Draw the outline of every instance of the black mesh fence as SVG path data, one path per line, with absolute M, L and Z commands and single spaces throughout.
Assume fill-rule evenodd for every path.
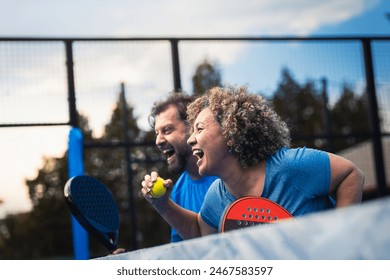
M 139 199 L 138 186 L 143 172 L 153 165 L 163 169 L 164 163 L 154 146 L 153 134 L 147 120 L 153 103 L 174 90 L 182 90 L 193 94 L 193 76 L 198 66 L 205 62 L 210 63 L 220 74 L 223 85 L 246 85 L 253 91 L 265 96 L 274 102 L 275 108 L 290 125 L 295 146 L 310 146 L 337 153 L 350 159 L 366 173 L 366 200 L 386 195 L 390 177 L 390 38 L 120 38 L 57 38 L 0 38 L 0 136 L 1 168 L 5 174 L 12 174 L 17 180 L 3 184 L 3 193 L 7 193 L 8 188 L 18 188 L 23 193 L 21 182 L 27 177 L 34 177 L 34 170 L 40 168 L 38 160 L 50 153 L 49 146 L 56 145 L 53 149 L 67 153 L 66 132 L 71 126 L 79 126 L 86 119 L 91 132 L 85 143 L 85 148 L 91 161 L 96 160 L 93 154 L 99 149 L 108 164 L 95 163 L 87 167 L 87 172 L 96 176 L 103 173 L 115 178 L 121 177 L 122 190 L 118 192 L 118 200 L 127 211 L 133 202 L 129 202 L 126 192 L 133 191 L 135 199 Z M 134 136 L 135 130 L 122 131 L 114 137 L 107 129 L 107 125 L 112 123 L 116 106 L 121 102 L 120 93 L 124 94 L 140 131 Z M 153 245 L 144 243 L 148 236 L 136 237 L 143 247 Z M 166 242 L 167 238 L 166 232 L 156 243 Z M 127 182 L 128 171 L 133 172 L 131 182 Z M 0 207 L 7 207 L 6 197 Z M 11 159 L 19 159 L 14 165 Z M 151 137 L 143 137 L 150 132 Z M 138 141 L 142 135 L 143 143 Z M 370 74 L 375 80 L 370 81 Z
M 311 125 L 311 130 L 298 129 L 307 124 L 316 109 L 292 94 L 289 100 L 291 109 L 281 113 L 290 124 L 295 145 L 312 146 L 345 155 L 351 152 L 356 144 L 364 142 L 372 146 L 372 137 L 378 137 L 372 127 L 372 120 L 379 125 L 383 153 L 383 167 L 377 166 L 373 163 L 362 169 L 370 170 L 368 184 L 377 185 L 375 171 L 382 167 L 389 178 L 387 149 L 390 127 L 389 74 L 390 42 L 388 38 L 167 38 L 136 38 L 122 39 L 100 38 L 90 39 L 0 38 L 0 127 L 9 127 L 73 125 L 75 111 L 87 117 L 94 136 L 98 137 L 104 134 L 105 125 L 109 123 L 120 89 L 121 83 L 125 85 L 128 103 L 132 106 L 140 128 L 146 131 L 150 130 L 147 118 L 153 103 L 171 91 L 181 89 L 189 93 L 193 91 L 192 79 L 197 66 L 206 61 L 210 63 L 220 72 L 223 84 L 246 85 L 251 89 L 271 99 L 284 92 L 283 86 L 310 92 L 322 100 L 321 118 Z M 364 41 L 369 41 L 373 69 L 377 115 L 373 117 L 372 106 L 365 96 L 369 95 L 366 74 L 368 70 L 364 55 Z M 365 101 L 364 106 L 350 110 L 361 110 L 352 115 L 339 104 L 349 91 L 354 98 Z M 362 158 L 376 157 L 374 148 L 367 148 Z M 303 117 L 299 120 L 291 118 L 287 113 L 299 110 Z M 366 117 L 367 123 L 353 123 L 353 119 L 358 115 Z M 358 160 L 359 167 L 368 163 L 363 160 Z M 338 107 L 340 111 L 329 112 Z M 21 140 L 20 145 L 28 144 Z

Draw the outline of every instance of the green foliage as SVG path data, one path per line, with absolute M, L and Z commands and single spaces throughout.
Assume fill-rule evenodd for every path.
M 281 117 L 289 126 L 295 147 L 305 145 L 319 148 L 322 145 L 313 139 L 299 139 L 299 137 L 306 135 L 313 135 L 320 134 L 324 131 L 322 110 L 323 104 L 319 91 L 315 88 L 314 83 L 310 81 L 303 85 L 301 85 L 293 79 L 293 77 L 288 69 L 283 69 L 281 81 L 279 84 L 272 100 L 275 109 Z
M 110 188 L 115 198 L 120 214 L 119 246 L 129 250 L 159 245 L 169 241 L 169 227 L 159 215 L 146 201 L 140 192 L 141 185 L 144 175 L 153 170 L 158 170 L 162 175 L 166 173 L 165 162 L 162 161 L 160 153 L 155 146 L 154 141 L 155 136 L 153 132 L 144 132 L 140 130 L 133 115 L 133 108 L 129 106 L 123 106 L 126 102 L 122 93 L 114 110 L 109 124 L 106 125 L 104 135 L 99 139 L 94 139 L 93 143 L 106 143 L 108 142 L 114 145 L 109 146 L 85 149 L 85 166 L 87 174 L 95 177 L 101 181 Z M 104 249 L 92 239 L 93 244 L 96 248 L 91 246 L 93 256 L 99 256 L 105 253 Z M 130 182 L 128 182 L 127 169 L 127 151 L 131 163 L 130 170 Z M 127 140 L 133 145 L 129 148 L 123 147 Z M 132 243 L 135 238 L 136 245 Z M 123 145 L 114 146 L 119 143 Z M 124 125 L 127 129 L 125 133 Z M 123 119 L 127 116 L 126 120 Z
M 200 95 L 207 91 L 209 89 L 215 86 L 221 86 L 221 76 L 220 72 L 215 65 L 210 64 L 206 59 L 204 62 L 199 65 L 198 66 L 192 79 L 193 85 L 193 94 L 196 95 Z
M 140 194 L 140 184 L 145 174 L 151 170 L 158 170 L 163 175 L 167 173 L 165 163 L 161 160 L 161 156 L 154 143 L 154 132 L 141 132 L 133 115 L 133 108 L 126 103 L 123 91 L 114 110 L 110 121 L 105 127 L 104 136 L 94 139 L 86 118 L 79 115 L 80 128 L 83 132 L 85 144 L 84 153 L 84 164 L 86 174 L 97 178 L 109 187 L 113 194 L 120 212 L 119 247 L 129 249 L 149 247 L 169 242 L 169 227 L 165 222 Z M 63 188 L 68 179 L 67 152 L 60 158 L 45 158 L 43 167 L 39 169 L 37 177 L 26 181 L 30 198 L 33 204 L 33 208 L 31 212 L 15 215 L 8 215 L 0 224 L 0 259 L 73 259 L 73 250 L 70 213 L 65 203 L 63 195 Z M 107 250 L 91 236 L 90 241 L 90 258 L 107 255 Z M 131 180 L 127 183 L 126 168 L 126 152 L 129 152 L 129 157 L 131 161 Z M 148 145 L 133 145 L 126 150 L 123 145 L 115 145 L 124 142 L 127 134 L 129 143 L 135 144 L 139 143 Z M 89 147 L 88 144 L 104 144 L 104 147 Z M 138 244 L 132 244 L 133 236 Z M 136 216 L 135 224 L 130 218 Z M 129 200 L 131 191 L 133 199 Z M 123 129 L 126 124 L 127 130 Z
M 145 174 L 153 170 L 158 170 L 162 177 L 170 177 L 164 160 L 154 144 L 155 138 L 154 131 L 141 131 L 133 114 L 134 110 L 125 100 L 124 90 L 119 97 L 110 121 L 105 127 L 104 134 L 98 138 L 93 137 L 92 131 L 89 127 L 87 118 L 79 115 L 79 125 L 83 133 L 86 145 L 84 151 L 84 162 L 86 174 L 98 178 L 112 191 L 120 211 L 120 223 L 119 246 L 130 250 L 135 249 L 134 239 L 139 249 L 154 246 L 169 242 L 169 227 L 156 211 L 147 203 L 140 192 L 140 184 Z M 43 167 L 39 169 L 37 177 L 26 182 L 33 208 L 31 212 L 7 216 L 4 220 L 0 221 L 0 259 L 72 259 L 73 255 L 70 213 L 67 208 L 63 196 L 63 188 L 68 178 L 67 161 L 67 152 L 60 158 L 45 158 Z M 366 110 L 365 95 L 357 96 L 349 87 L 344 86 L 339 99 L 329 108 L 333 127 L 327 128 L 324 116 L 326 105 L 324 94 L 325 88 L 317 89 L 313 81 L 309 81 L 302 85 L 298 83 L 288 69 L 282 69 L 281 80 L 271 101 L 275 109 L 288 124 L 291 130 L 295 146 L 311 146 L 319 148 L 326 147 L 327 142 L 323 135 L 329 130 L 334 135 L 344 135 L 352 133 L 364 134 L 363 136 L 342 138 L 334 143 L 336 151 L 364 140 L 369 129 Z M 193 86 L 194 94 L 200 94 L 212 86 L 221 86 L 221 73 L 212 65 L 206 61 L 199 65 L 193 78 Z M 107 255 L 108 251 L 94 239 L 90 238 L 90 258 Z M 127 157 L 131 160 L 129 182 L 127 175 Z M 125 145 L 127 141 L 132 144 L 126 148 Z
M 356 144 L 365 140 L 369 139 L 369 134 L 370 130 L 367 110 L 366 95 L 362 95 L 360 96 L 356 95 L 348 85 L 343 85 L 342 93 L 332 110 L 333 128 L 334 134 L 345 136 L 345 137 L 337 141 L 335 149 L 340 150 Z
M 271 101 L 276 111 L 287 123 L 290 129 L 293 141 L 293 146 L 307 146 L 327 150 L 331 149 L 330 152 L 335 152 L 368 139 L 369 128 L 367 108 L 364 94 L 360 96 L 353 92 L 351 88 L 345 85 L 343 87 L 340 96 L 333 105 L 328 103 L 328 95 L 325 80 L 324 78 L 320 88 L 316 88 L 314 81 L 308 81 L 302 85 L 298 83 L 288 69 L 283 69 L 281 73 L 281 80 L 277 88 Z M 327 112 L 331 123 L 327 123 Z
M 44 167 L 40 169 L 35 179 L 26 181 L 29 190 L 29 194 L 33 204 L 33 208 L 31 212 L 15 215 L 10 215 L 5 218 L 3 222 L 3 231 L 0 232 L 0 259 L 42 259 L 63 258 L 70 258 L 72 251 L 72 242 L 69 212 L 64 202 L 63 193 L 63 186 L 67 179 L 66 156 L 62 158 L 49 158 L 45 159 Z

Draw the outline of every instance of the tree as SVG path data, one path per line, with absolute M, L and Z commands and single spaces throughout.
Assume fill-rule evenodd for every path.
M 110 120 L 106 125 L 103 136 L 95 139 L 88 124 L 88 119 L 80 115 L 79 124 L 84 136 L 84 163 L 86 174 L 97 178 L 110 188 L 117 203 L 120 214 L 119 244 L 121 248 L 134 249 L 134 239 L 138 244 L 138 248 L 144 248 L 159 245 L 169 242 L 170 227 L 143 197 L 140 191 L 140 184 L 144 175 L 152 170 L 157 170 L 162 177 L 167 177 L 168 173 L 165 160 L 154 144 L 155 138 L 154 131 L 140 131 L 133 113 L 133 107 L 128 105 L 125 99 L 124 91 L 122 89 Z M 70 214 L 63 197 L 63 188 L 68 178 L 67 163 L 67 151 L 61 158 L 45 158 L 43 167 L 39 169 L 37 177 L 31 180 L 25 180 L 33 206 L 31 212 L 21 214 L 9 215 L 0 223 L 0 259 L 62 259 L 73 258 L 71 223 Z M 202 93 L 210 87 L 220 85 L 220 73 L 206 61 L 197 67 L 197 72 L 194 78 L 194 92 Z M 105 255 L 109 252 L 91 236 L 90 241 L 90 256 L 95 257 Z M 126 176 L 128 167 L 127 161 L 130 157 L 130 176 Z M 132 217 L 135 217 L 136 233 L 132 221 Z M 123 125 L 127 127 L 126 133 Z M 172 179 L 177 179 L 169 174 Z
M 336 134 L 345 136 L 345 137 L 336 142 L 336 146 L 335 148 L 337 151 L 366 140 L 368 139 L 370 130 L 369 123 L 367 116 L 367 112 L 366 95 L 359 96 L 353 92 L 350 86 L 344 83 L 340 97 L 333 107 L 331 111 L 333 122 L 333 129 Z
M 217 67 L 213 65 L 206 60 L 205 61 L 197 66 L 195 73 L 192 79 L 193 85 L 193 94 L 196 95 L 200 95 L 207 91 L 209 89 L 215 86 L 221 86 L 221 76 L 220 72 L 217 68 Z
M 140 183 L 144 175 L 151 170 L 158 169 L 162 175 L 166 174 L 165 163 L 160 160 L 161 156 L 154 144 L 154 134 L 150 132 L 144 132 L 139 129 L 136 120 L 133 115 L 133 108 L 124 103 L 124 95 L 120 95 L 112 115 L 110 122 L 106 125 L 104 135 L 100 138 L 93 138 L 86 118 L 79 116 L 80 128 L 83 132 L 85 142 L 92 145 L 86 145 L 84 151 L 84 162 L 86 174 L 97 178 L 109 187 L 115 197 L 120 213 L 120 226 L 119 243 L 121 247 L 131 249 L 132 226 L 130 222 L 130 214 L 136 214 L 138 230 L 135 234 L 140 248 L 162 244 L 169 242 L 169 228 L 165 222 L 144 199 L 140 193 Z M 45 158 L 43 167 L 39 169 L 37 177 L 31 180 L 25 180 L 33 206 L 31 212 L 7 216 L 0 225 L 0 259 L 62 259 L 73 258 L 73 251 L 70 212 L 67 208 L 63 195 L 63 188 L 68 179 L 67 162 L 67 151 L 61 158 Z M 125 152 L 123 145 L 116 145 L 116 143 L 123 143 L 127 132 L 131 146 L 130 152 L 132 175 L 130 182 L 131 187 L 129 190 L 126 173 Z M 91 236 L 90 241 L 90 254 L 91 258 L 108 254 L 107 250 Z M 128 129 L 125 134 L 124 127 L 124 108 L 126 108 L 127 116 L 126 125 Z M 129 191 L 133 192 L 135 201 L 129 202 Z M 93 148 L 93 144 L 100 144 L 104 145 Z M 146 146 L 136 144 L 146 143 Z M 133 213 L 129 213 L 132 208 Z
M 2 229 L 0 232 L 0 259 L 40 259 L 63 258 L 71 258 L 72 254 L 72 241 L 70 215 L 64 200 L 63 193 L 63 188 L 68 178 L 67 171 L 67 152 L 65 152 L 62 158 L 44 158 L 43 167 L 39 169 L 37 177 L 31 180 L 26 180 L 26 183 L 31 201 L 33 206 L 31 211 L 27 213 L 9 215 L 3 220 Z M 86 139 L 92 138 L 92 132 L 89 128 L 87 119 L 80 115 L 80 126 L 84 133 Z
M 166 223 L 146 201 L 140 193 L 140 183 L 143 179 L 144 175 L 151 170 L 157 169 L 162 176 L 166 174 L 166 169 L 165 164 L 161 159 L 161 154 L 154 145 L 154 131 L 147 132 L 141 131 L 137 125 L 137 121 L 133 114 L 134 110 L 132 106 L 128 106 L 125 97 L 124 91 L 121 91 L 110 121 L 105 127 L 104 135 L 99 139 L 94 140 L 95 143 L 109 143 L 109 145 L 101 146 L 85 150 L 85 154 L 86 170 L 90 175 L 95 177 L 111 188 L 120 212 L 120 229 L 119 242 L 120 246 L 128 249 L 143 248 L 162 244 L 169 242 L 169 229 Z M 127 166 L 129 158 L 131 166 Z M 118 146 L 115 143 L 123 143 Z M 125 132 L 124 125 L 127 127 Z M 125 144 L 131 144 L 130 147 Z M 129 177 L 127 172 L 130 172 Z
M 315 86 L 314 82 L 310 81 L 306 82 L 303 86 L 294 80 L 292 75 L 288 69 L 282 69 L 281 76 L 281 81 L 278 86 L 271 101 L 276 111 L 287 124 L 289 126 L 293 140 L 293 145 L 298 146 L 305 145 L 319 148 L 323 146 L 323 141 L 315 141 L 313 136 L 322 134 L 324 130 L 322 113 L 323 105 L 322 99 L 319 91 Z
M 308 81 L 302 85 L 295 81 L 292 75 L 288 69 L 282 69 L 281 74 L 282 78 L 272 99 L 273 106 L 278 113 L 287 123 L 291 132 L 294 146 L 309 146 L 335 152 L 368 139 L 369 125 L 367 115 L 366 95 L 357 96 L 351 88 L 344 83 L 341 94 L 332 107 L 328 103 L 327 96 L 326 79 L 322 79 L 322 88 L 316 89 L 314 81 Z M 325 136 L 331 137 L 326 140 Z

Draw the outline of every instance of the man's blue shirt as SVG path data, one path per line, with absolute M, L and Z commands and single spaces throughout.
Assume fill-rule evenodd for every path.
M 205 176 L 198 180 L 193 180 L 185 170 L 176 182 L 173 188 L 171 195 L 171 199 L 176 203 L 186 209 L 193 211 L 197 213 L 199 212 L 203 203 L 205 195 L 211 185 L 218 177 L 212 176 Z M 181 241 L 182 239 L 174 229 L 172 229 L 171 234 L 171 242 Z

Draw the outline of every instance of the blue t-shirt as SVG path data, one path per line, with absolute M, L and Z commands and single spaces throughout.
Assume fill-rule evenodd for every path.
M 211 185 L 218 177 L 212 176 L 205 176 L 198 180 L 193 180 L 185 170 L 176 182 L 173 188 L 171 195 L 171 199 L 176 203 L 182 207 L 189 210 L 193 211 L 197 213 L 199 212 L 204 200 L 205 195 Z M 171 234 L 171 242 L 175 242 L 183 240 L 172 227 Z
M 330 183 L 330 163 L 328 154 L 323 151 L 303 147 L 295 149 L 283 148 L 278 151 L 273 155 L 267 158 L 266 163 L 266 172 L 264 186 L 261 197 L 267 198 L 277 203 L 286 209 L 295 217 L 323 210 L 330 209 L 335 207 L 335 200 L 329 195 Z M 205 201 L 200 212 L 202 218 L 209 226 L 219 229 L 219 225 L 226 207 L 237 199 L 229 192 L 221 179 L 217 179 L 211 186 L 205 198 Z

